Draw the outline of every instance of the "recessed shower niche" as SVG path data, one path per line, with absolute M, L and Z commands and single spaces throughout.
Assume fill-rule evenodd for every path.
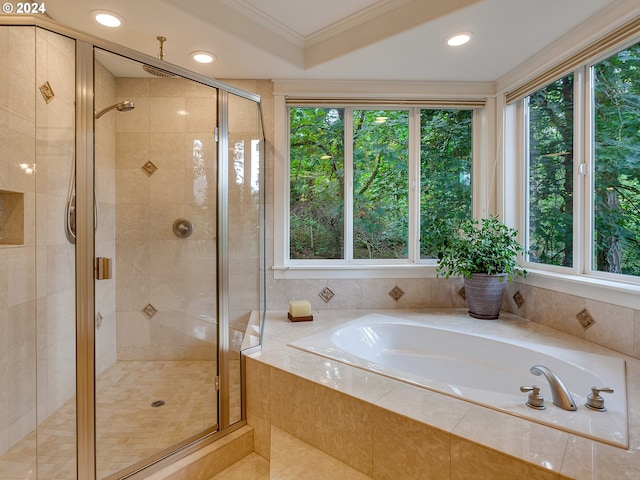
M 0 190 L 0 245 L 24 245 L 24 193 Z

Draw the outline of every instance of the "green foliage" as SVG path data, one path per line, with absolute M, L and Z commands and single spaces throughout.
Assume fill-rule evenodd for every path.
M 409 118 L 407 110 L 362 110 L 353 111 L 353 259 L 399 259 L 408 257 L 409 221 Z M 344 110 L 336 108 L 290 108 L 290 259 L 344 259 Z M 424 259 L 429 256 L 430 247 L 424 236 L 428 227 L 439 218 L 448 217 L 459 219 L 471 217 L 472 110 L 421 110 L 420 191 L 421 253 Z
M 472 217 L 472 186 L 471 182 L 472 170 L 472 126 L 473 110 L 421 110 L 420 199 L 420 258 L 435 258 L 435 240 L 432 235 L 434 226 L 443 219 L 456 223 Z
M 409 153 L 408 136 L 408 110 L 357 110 L 353 116 L 353 164 L 354 172 L 353 201 L 353 255 L 355 259 L 389 259 L 406 258 L 408 254 L 408 157 Z
M 437 269 L 438 275 L 451 276 L 462 276 L 470 278 L 473 273 L 498 274 L 505 274 L 509 280 L 520 275 L 527 276 L 526 270 L 519 265 L 517 259 L 518 254 L 523 253 L 523 248 L 517 240 L 517 230 L 506 226 L 495 216 L 491 216 L 480 221 L 476 219 L 468 219 L 456 226 L 452 221 L 443 221 L 431 229 L 431 236 L 439 261 Z
M 344 223 L 343 213 L 344 203 L 344 109 L 326 108 L 291 108 L 290 114 L 290 256 L 294 259 L 311 259 L 315 258 L 334 259 L 342 258 Z
M 574 160 L 573 133 L 573 99 L 574 83 L 572 74 L 556 81 L 531 95 L 529 101 L 529 261 L 571 267 L 573 262 L 573 164 Z
M 594 66 L 594 95 L 595 113 L 594 124 L 595 134 L 594 145 L 595 161 L 594 204 L 595 242 L 594 249 L 595 263 L 594 268 L 601 271 L 634 275 L 640 275 L 640 43 L 614 55 Z

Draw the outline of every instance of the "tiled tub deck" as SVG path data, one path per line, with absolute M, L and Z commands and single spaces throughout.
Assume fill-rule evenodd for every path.
M 629 420 L 629 450 L 621 449 L 430 391 L 289 347 L 289 342 L 376 311 L 366 310 L 326 310 L 314 312 L 314 322 L 289 323 L 285 311 L 271 311 L 267 314 L 262 351 L 247 358 L 247 421 L 254 427 L 255 451 L 269 459 L 269 437 L 272 424 L 376 479 L 415 478 L 451 479 L 492 478 L 580 479 L 615 480 L 640 478 L 640 361 L 508 313 L 502 313 L 500 320 L 486 321 L 469 318 L 464 309 L 443 310 L 384 310 L 376 312 L 403 318 L 428 315 L 427 321 L 436 324 L 454 323 L 470 332 L 495 332 L 520 338 L 534 336 L 551 344 L 583 349 L 592 352 L 619 356 L 626 359 Z

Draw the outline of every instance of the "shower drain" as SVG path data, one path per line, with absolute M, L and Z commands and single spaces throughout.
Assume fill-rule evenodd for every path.
M 151 406 L 155 408 L 158 407 L 165 405 L 165 401 L 163 400 L 158 400 L 151 403 Z

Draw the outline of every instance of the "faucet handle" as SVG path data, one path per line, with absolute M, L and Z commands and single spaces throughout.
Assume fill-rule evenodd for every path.
M 591 388 L 592 393 L 587 397 L 587 401 L 585 405 L 589 408 L 600 412 L 606 411 L 606 407 L 604 405 L 604 399 L 599 395 L 601 392 L 610 393 L 614 393 L 613 389 L 609 387 L 595 387 L 595 386 Z
M 520 389 L 521 392 L 531 392 L 528 397 L 526 404 L 528 406 L 535 409 L 542 410 L 546 408 L 544 404 L 544 399 L 540 393 L 540 388 L 536 385 L 531 386 L 521 386 Z

